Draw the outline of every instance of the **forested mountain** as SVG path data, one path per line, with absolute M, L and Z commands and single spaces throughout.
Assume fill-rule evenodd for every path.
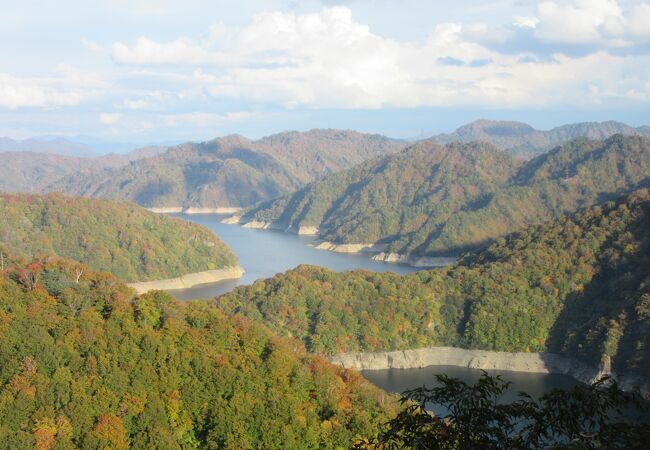
M 466 256 L 455 266 L 424 271 L 402 276 L 361 271 L 338 273 L 317 267 L 305 266 L 235 290 L 216 299 L 215 303 L 226 312 L 241 314 L 261 322 L 280 334 L 300 338 L 311 351 L 329 354 L 341 352 L 406 349 L 434 345 L 448 345 L 501 351 L 550 351 L 581 359 L 595 366 L 609 363 L 617 372 L 647 376 L 650 372 L 650 191 L 641 190 L 614 202 L 610 202 L 502 238 L 483 250 Z
M 491 143 L 515 156 L 527 158 L 535 156 L 579 137 L 584 137 L 596 140 L 603 140 L 615 134 L 650 136 L 650 130 L 646 127 L 634 128 L 623 123 L 613 121 L 601 122 L 588 122 L 564 125 L 545 131 L 535 129 L 528 124 L 512 121 L 478 120 L 463 126 L 451 133 L 432 136 L 431 140 L 437 143 L 446 144 L 453 142 L 469 142 L 478 141 Z
M 71 175 L 47 188 L 69 194 L 130 200 L 147 207 L 162 206 L 209 207 L 248 206 L 263 200 L 267 200 L 296 189 L 326 174 L 346 168 L 375 156 L 397 152 L 405 144 L 377 135 L 367 135 L 351 131 L 329 130 L 313 130 L 305 133 L 288 132 L 253 141 L 240 136 L 230 136 L 203 143 L 190 143 L 171 148 L 165 154 L 140 160 L 121 168 L 90 171 Z
M 503 235 L 617 196 L 622 193 L 650 184 L 650 138 L 616 135 L 604 141 L 579 138 L 527 162 L 518 161 L 490 144 L 480 143 L 440 145 L 422 141 L 397 154 L 363 163 L 349 170 L 328 176 L 294 193 L 257 206 L 246 212 L 241 219 L 242 223 L 253 221 L 269 222 L 282 229 L 296 230 L 302 227 L 316 227 L 320 238 L 330 242 L 359 244 L 376 243 L 383 244 L 387 252 L 425 256 L 452 255 L 483 245 Z
M 264 327 L 240 316 L 230 318 L 206 302 L 179 302 L 159 291 L 133 298 L 133 291 L 109 274 L 96 273 L 86 267 L 78 280 L 79 263 L 49 258 L 38 262 L 5 264 L 0 275 L 0 449 L 155 449 L 208 448 L 324 449 L 349 448 L 355 436 L 371 436 L 396 408 L 395 400 L 367 382 L 360 374 L 333 366 L 320 357 L 308 355 L 298 341 L 276 337 Z
M 154 214 L 132 203 L 122 203 L 84 198 L 72 198 L 57 194 L 38 195 L 18 194 L 0 194 L 0 248 L 8 253 L 32 257 L 42 255 L 56 255 L 85 263 L 97 270 L 110 272 L 126 281 L 140 281 L 173 278 L 189 273 L 216 269 L 237 264 L 237 259 L 230 249 L 207 228 L 178 219 Z
M 128 164 L 132 161 L 146 157 L 154 156 L 162 152 L 164 148 L 152 146 L 134 150 L 125 154 L 110 154 L 99 156 L 90 156 L 84 157 L 42 152 L 23 151 L 15 152 L 0 152 L 0 191 L 15 192 L 40 192 L 48 186 L 66 176 L 81 171 L 97 170 L 103 168 L 116 168 Z

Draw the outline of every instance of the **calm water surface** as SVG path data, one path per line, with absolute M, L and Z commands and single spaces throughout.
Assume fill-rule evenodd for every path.
M 359 268 L 377 272 L 394 272 L 402 274 L 418 270 L 408 265 L 375 261 L 364 255 L 337 253 L 316 249 L 308 245 L 314 238 L 290 234 L 275 230 L 260 230 L 244 228 L 238 225 L 229 225 L 219 222 L 228 216 L 220 215 L 191 215 L 178 214 L 174 216 L 207 226 L 237 253 L 240 264 L 246 271 L 245 275 L 238 280 L 229 280 L 182 290 L 170 291 L 177 298 L 183 300 L 210 298 L 227 292 L 240 285 L 250 284 L 259 278 L 268 278 L 302 264 L 318 265 L 336 271 L 345 271 Z
M 469 384 L 475 383 L 479 378 L 482 372 L 479 370 L 453 366 L 430 366 L 425 368 L 413 369 L 368 370 L 362 372 L 365 377 L 379 387 L 389 392 L 401 393 L 406 390 L 424 386 L 435 387 L 435 374 L 443 373 L 451 377 L 457 378 Z M 555 388 L 561 388 L 566 389 L 574 386 L 579 382 L 568 376 L 562 375 L 499 371 L 487 371 L 491 375 L 501 375 L 504 380 L 512 383 L 511 387 L 502 397 L 502 402 L 511 402 L 518 399 L 517 393 L 521 391 L 526 392 L 534 398 L 538 398 L 547 392 Z M 428 404 L 428 408 L 438 415 L 445 415 L 448 411 L 440 405 Z

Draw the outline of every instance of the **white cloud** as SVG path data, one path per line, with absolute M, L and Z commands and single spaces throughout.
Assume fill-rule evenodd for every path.
M 538 4 L 536 18 L 538 22 L 535 27 L 535 36 L 543 42 L 579 44 L 605 44 L 611 46 L 623 46 L 631 44 L 625 40 L 626 24 L 626 19 L 617 0 L 571 0 L 562 2 L 552 1 L 543 1 Z
M 122 114 L 118 113 L 101 113 L 99 117 L 100 124 L 101 123 L 105 125 L 114 125 L 122 121 L 123 117 Z
M 102 45 L 96 42 L 86 38 L 82 38 L 81 42 L 83 46 L 87 48 L 89 50 L 96 53 L 104 53 L 107 49 Z
M 15 109 L 25 107 L 55 107 L 76 106 L 87 100 L 100 96 L 105 83 L 103 79 L 96 74 L 83 71 L 69 65 L 61 64 L 56 69 L 57 76 L 45 77 L 18 77 L 4 73 L 0 73 L 0 107 Z
M 622 98 L 635 91 L 638 101 L 647 97 L 648 66 L 642 57 L 613 56 L 604 51 L 573 58 L 560 54 L 550 58 L 535 59 L 532 54 L 505 54 L 488 48 L 491 30 L 486 24 L 438 23 L 425 43 L 401 42 L 372 33 L 366 25 L 356 22 L 347 7 L 333 7 L 309 14 L 270 12 L 257 15 L 249 26 L 243 28 L 211 27 L 211 41 L 199 43 L 184 38 L 168 43 L 159 43 L 142 37 L 132 48 L 120 43 L 118 47 L 121 62 L 145 64 L 174 63 L 192 67 L 192 75 L 178 95 L 181 100 L 211 97 L 230 100 L 281 103 L 288 107 L 337 108 L 370 108 L 462 105 L 535 106 L 551 104 L 596 104 L 610 98 Z M 619 17 L 615 2 L 595 0 L 601 7 L 585 10 L 586 1 L 577 1 L 568 12 L 576 32 L 565 22 L 563 32 L 567 35 L 548 35 L 549 22 L 559 22 L 558 14 L 566 8 L 549 1 L 539 8 L 546 14 L 539 20 L 528 17 L 516 19 L 520 26 L 532 27 L 547 39 L 571 39 L 575 42 L 589 42 L 619 33 L 615 19 Z M 504 33 L 491 41 L 502 42 L 509 37 Z M 637 71 L 639 77 L 632 79 L 626 74 Z M 218 70 L 209 66 L 222 63 Z
M 537 17 L 531 16 L 516 16 L 515 21 L 513 25 L 519 28 L 523 28 L 534 29 L 536 28 L 540 21 Z
M 327 7 L 313 13 L 267 12 L 256 15 L 247 26 L 235 27 L 216 24 L 193 37 L 181 36 L 161 42 L 145 36 L 130 42 L 116 42 L 105 47 L 87 38 L 81 42 L 88 49 L 109 54 L 116 65 L 103 76 L 110 77 L 111 82 L 69 66 L 61 66 L 54 78 L 23 78 L 0 74 L 0 106 L 13 108 L 28 106 L 75 106 L 109 91 L 111 97 L 91 118 L 107 126 L 130 126 L 144 128 L 185 125 L 211 127 L 223 123 L 251 118 L 247 114 L 235 115 L 208 113 L 232 104 L 270 104 L 274 107 L 341 108 L 366 108 L 440 106 L 532 107 L 548 105 L 589 105 L 611 101 L 644 102 L 649 98 L 650 56 L 614 54 L 611 48 L 628 42 L 650 38 L 646 18 L 650 17 L 650 5 L 642 4 L 624 12 L 614 0 L 542 1 L 502 26 L 488 23 L 440 23 L 433 26 L 427 39 L 409 43 L 377 34 L 367 25 L 358 21 L 348 7 Z M 517 27 L 545 42 L 583 44 L 599 49 L 578 57 L 535 53 L 535 49 L 508 53 L 497 49 L 521 32 Z M 171 111 L 196 111 L 191 113 L 164 114 Z
M 181 65 L 185 64 L 204 65 L 216 65 L 231 64 L 237 61 L 236 57 L 217 52 L 212 52 L 205 49 L 191 39 L 183 36 L 171 42 L 161 43 L 145 37 L 140 37 L 132 48 L 119 42 L 112 45 L 111 57 L 114 61 L 121 64 L 140 65 Z
M 650 4 L 646 3 L 642 3 L 634 8 L 629 18 L 628 25 L 629 32 L 634 36 L 643 40 L 650 39 Z

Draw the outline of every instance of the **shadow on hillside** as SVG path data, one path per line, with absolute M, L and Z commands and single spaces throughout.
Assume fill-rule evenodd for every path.
M 606 250 L 600 254 L 597 269 L 597 274 L 587 286 L 579 293 L 570 294 L 565 300 L 563 309 L 557 318 L 549 334 L 548 345 L 549 351 L 573 357 L 598 367 L 607 354 L 614 356 L 611 369 L 646 376 L 650 371 L 650 339 L 648 325 L 637 318 L 637 305 L 644 292 L 650 293 L 650 211 L 646 208 L 645 213 L 623 233 L 632 233 L 632 244 L 628 238 L 622 246 L 618 239 L 622 236 L 614 235 L 601 248 Z

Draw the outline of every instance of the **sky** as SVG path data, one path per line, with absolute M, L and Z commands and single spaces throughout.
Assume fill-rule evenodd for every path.
M 451 131 L 460 125 L 479 118 L 519 120 L 543 129 L 571 122 L 618 120 L 637 126 L 650 123 L 650 2 L 623 0 L 456 0 L 452 1 L 414 0 L 236 0 L 55 0 L 0 0 L 0 135 L 20 139 L 38 135 L 95 136 L 109 140 L 143 143 L 200 140 L 236 133 L 255 138 L 289 129 L 342 128 L 409 138 Z

